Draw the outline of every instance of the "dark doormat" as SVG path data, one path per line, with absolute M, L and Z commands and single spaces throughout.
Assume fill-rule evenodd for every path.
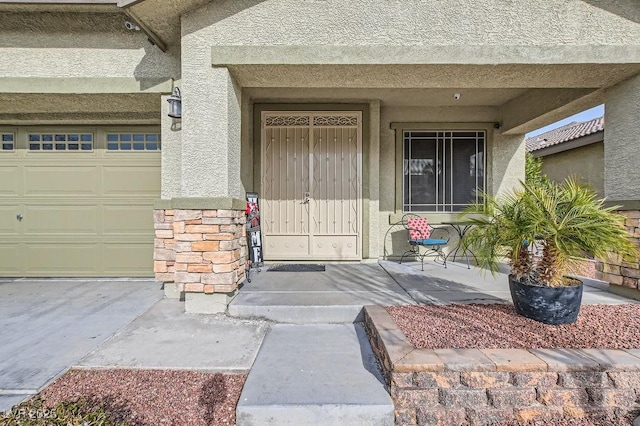
M 268 267 L 268 272 L 325 272 L 325 265 L 317 264 L 279 264 Z

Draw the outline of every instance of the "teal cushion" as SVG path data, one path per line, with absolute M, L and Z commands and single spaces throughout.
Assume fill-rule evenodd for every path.
M 417 244 L 425 246 L 446 245 L 448 241 L 441 239 L 417 239 L 419 240 L 415 240 L 415 244 Z

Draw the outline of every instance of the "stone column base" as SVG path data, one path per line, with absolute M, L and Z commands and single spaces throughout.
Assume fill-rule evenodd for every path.
M 184 299 L 187 311 L 204 313 L 223 312 L 226 308 L 226 304 L 235 293 L 240 283 L 244 281 L 247 254 L 245 220 L 244 210 L 236 209 L 156 209 L 154 213 L 155 232 L 154 267 L 156 280 L 165 283 L 165 297 Z

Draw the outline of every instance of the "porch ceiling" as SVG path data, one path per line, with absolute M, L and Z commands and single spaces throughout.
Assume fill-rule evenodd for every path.
M 525 93 L 528 89 L 521 88 L 499 89 L 475 89 L 441 88 L 436 89 L 420 88 L 384 88 L 380 89 L 342 88 L 338 90 L 330 88 L 246 88 L 246 92 L 251 99 L 263 102 L 298 102 L 302 101 L 329 102 L 352 102 L 356 103 L 374 99 L 380 100 L 382 105 L 398 107 L 428 107 L 432 106 L 443 107 L 488 106 L 499 106 Z M 461 93 L 460 99 L 454 99 L 454 93 Z
M 597 89 L 611 86 L 640 72 L 640 64 L 596 64 L 534 65 L 526 64 L 482 65 L 437 64 L 425 65 L 408 64 L 402 65 L 253 65 L 228 65 L 229 69 L 242 87 L 352 88 L 389 89 L 445 89 L 454 87 L 460 89 L 512 89 L 535 88 L 590 88 Z

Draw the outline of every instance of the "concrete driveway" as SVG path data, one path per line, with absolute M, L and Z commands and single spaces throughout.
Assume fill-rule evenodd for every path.
M 159 283 L 151 281 L 135 280 L 54 280 L 16 279 L 0 281 L 0 412 L 5 411 L 38 391 L 45 385 L 106 341 L 122 328 L 144 313 L 164 296 Z

